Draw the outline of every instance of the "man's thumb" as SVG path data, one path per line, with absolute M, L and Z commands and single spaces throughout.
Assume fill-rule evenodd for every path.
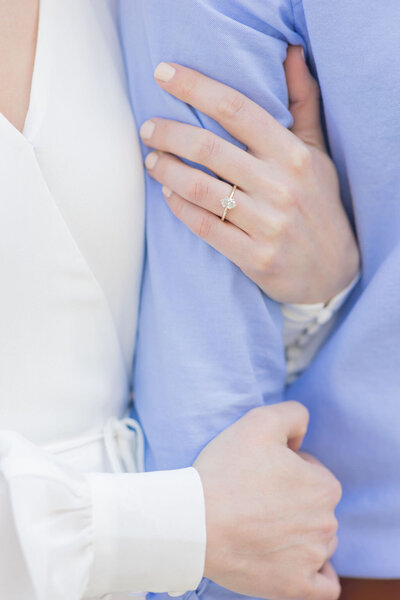
M 285 69 L 289 98 L 289 109 L 293 118 L 292 132 L 304 142 L 315 146 L 322 150 L 326 150 L 320 120 L 320 96 L 319 87 L 317 83 L 310 73 L 305 61 L 303 50 L 301 46 L 289 46 L 285 63 Z

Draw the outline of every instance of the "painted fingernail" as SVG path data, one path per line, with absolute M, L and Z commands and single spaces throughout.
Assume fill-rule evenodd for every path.
M 303 47 L 300 47 L 301 57 L 302 55 L 303 60 L 305 60 L 305 55 Z
M 154 72 L 154 77 L 159 80 L 165 82 L 167 82 L 171 80 L 174 76 L 176 72 L 176 69 L 169 64 L 164 62 L 161 62 L 156 68 Z
M 146 167 L 148 170 L 152 170 L 155 166 L 159 158 L 157 152 L 151 152 L 146 156 L 145 163 Z
M 162 191 L 164 195 L 168 198 L 172 195 L 172 190 L 166 186 L 165 185 L 162 187 Z
M 145 122 L 142 126 L 140 130 L 140 135 L 142 139 L 150 139 L 152 136 L 154 132 L 155 128 L 155 123 L 150 120 Z

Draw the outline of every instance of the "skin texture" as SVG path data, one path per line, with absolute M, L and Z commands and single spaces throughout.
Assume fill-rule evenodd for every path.
M 293 401 L 272 406 L 254 409 L 211 442 L 202 452 L 194 465 L 200 473 L 205 491 L 207 524 L 207 547 L 205 576 L 235 592 L 275 600 L 334 600 L 339 597 L 340 589 L 337 577 L 328 560 L 335 551 L 337 543 L 336 533 L 337 527 L 334 510 L 341 497 L 340 485 L 330 472 L 313 458 L 297 453 L 307 427 L 309 415 L 303 406 Z
M 146 157 L 146 166 L 150 174 L 162 184 L 166 200 L 173 213 L 196 234 L 231 260 L 268 295 L 279 302 L 296 303 L 327 302 L 353 280 L 359 269 L 359 250 L 341 202 L 336 170 L 326 151 L 320 126 L 318 86 L 309 73 L 300 48 L 290 48 L 285 66 L 290 100 L 290 110 L 294 118 L 293 131 L 288 131 L 259 106 L 238 92 L 197 72 L 175 64 L 158 66 L 155 73 L 157 81 L 163 89 L 212 117 L 237 139 L 247 146 L 247 152 L 203 129 L 164 119 L 154 118 L 142 125 L 141 134 L 145 143 L 156 150 Z M 227 214 L 227 222 L 220 222 L 223 211 L 220 200 L 231 194 L 232 186 L 225 182 L 235 182 L 239 188 L 235 195 L 237 206 Z M 185 164 L 178 157 L 203 165 L 216 174 L 218 179 Z
M 29 103 L 37 36 L 39 4 L 39 0 L 0 0 L 0 111 L 19 132 L 23 130 Z

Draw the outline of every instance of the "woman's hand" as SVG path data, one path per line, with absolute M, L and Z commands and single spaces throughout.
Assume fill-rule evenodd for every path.
M 305 63 L 300 47 L 291 47 L 285 65 L 290 101 L 290 108 L 294 121 L 292 131 L 287 130 L 259 106 L 240 93 L 193 70 L 177 65 L 163 63 L 156 68 L 155 77 L 163 89 L 215 119 L 231 134 L 248 148 L 247 152 L 202 128 L 158 118 L 146 122 L 141 129 L 142 140 L 157 151 L 147 155 L 146 166 L 150 174 L 162 184 L 166 200 L 173 213 L 195 233 L 232 261 L 268 295 L 277 301 L 289 303 L 306 303 L 327 302 L 351 282 L 359 270 L 359 253 L 354 236 L 341 203 L 337 173 L 326 151 L 320 125 L 319 90 Z M 227 213 L 227 220 L 222 223 L 223 208 L 220 200 L 230 196 L 233 184 L 239 186 L 234 196 L 238 205 Z M 184 163 L 177 156 L 206 167 L 221 179 L 216 178 Z

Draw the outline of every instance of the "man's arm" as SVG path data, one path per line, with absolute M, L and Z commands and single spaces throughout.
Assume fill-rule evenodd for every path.
M 135 409 L 145 429 L 147 440 L 147 466 L 150 470 L 190 466 L 207 442 L 253 407 L 280 401 L 285 383 L 285 367 L 280 306 L 269 300 L 240 270 L 193 235 L 168 211 L 158 184 L 147 178 L 147 251 L 135 371 Z M 154 68 L 163 60 L 185 64 L 238 89 L 260 104 L 284 125 L 290 124 L 283 62 L 286 56 L 287 43 L 298 44 L 302 41 L 294 31 L 290 1 L 220 1 L 142 0 L 134 3 L 122 0 L 121 5 L 121 30 L 133 106 L 138 126 L 151 117 L 166 117 L 205 127 L 229 139 L 228 135 L 215 122 L 161 91 L 153 79 Z M 249 594 L 262 589 L 253 587 L 254 575 L 241 572 L 243 580 L 230 583 L 223 575 L 224 568 L 211 558 L 207 563 L 206 574 L 222 583 Z M 247 470 L 253 459 L 243 452 L 252 436 L 238 436 L 233 469 Z M 294 469 L 290 478 L 296 491 L 284 496 L 294 501 L 283 510 L 292 514 L 294 505 L 300 506 L 301 502 Z M 291 594 L 279 593 L 286 577 L 281 574 L 264 593 L 269 597 L 283 597 Z M 240 532 L 232 547 L 248 544 L 256 552 L 257 544 L 249 535 L 253 527 Z M 225 501 L 236 494 L 225 489 L 211 494 L 215 506 L 225 507 Z M 208 521 L 209 534 L 218 536 L 218 519 Z M 269 448 L 257 456 L 261 464 L 268 467 L 266 458 L 273 449 Z M 210 481 L 201 474 L 206 487 L 206 508 L 210 501 Z M 248 487 L 249 498 L 259 498 L 255 482 Z M 278 527 L 282 517 L 275 513 L 277 539 L 286 533 Z M 293 584 L 291 592 L 294 598 L 307 589 Z M 310 491 L 299 484 L 305 498 L 310 498 Z M 272 491 L 263 498 L 268 499 L 280 500 Z M 329 592 L 318 597 L 336 597 L 331 587 Z M 206 594 L 218 593 L 211 583 Z M 334 549 L 325 547 L 325 558 Z M 280 473 L 281 463 L 276 465 L 276 474 Z M 222 546 L 226 532 L 219 537 Z
M 250 409 L 263 404 L 280 401 L 285 383 L 285 365 L 280 306 L 270 300 L 230 262 L 193 235 L 171 214 L 162 196 L 161 186 L 147 177 L 147 251 L 135 371 L 135 405 L 149 442 L 147 465 L 150 469 L 190 466 L 201 448 L 215 435 Z M 290 125 L 291 119 L 287 106 L 287 90 L 283 64 L 288 43 L 301 43 L 293 28 L 291 6 L 287 0 L 223 1 L 144 0 L 133 3 L 124 1 L 120 2 L 120 24 L 134 112 L 139 126 L 149 117 L 162 116 L 205 127 L 227 138 L 228 134 L 212 120 L 162 91 L 153 78 L 154 68 L 163 60 L 180 62 L 191 66 L 242 91 L 265 108 L 283 124 Z

